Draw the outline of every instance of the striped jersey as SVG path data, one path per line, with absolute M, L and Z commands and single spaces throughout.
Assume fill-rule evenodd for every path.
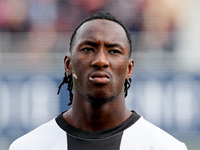
M 138 115 L 137 113 L 133 111 L 132 115 L 124 122 L 118 126 L 107 130 L 99 131 L 84 131 L 76 128 L 66 122 L 61 114 L 55 118 L 32 131 L 19 138 L 11 144 L 9 150 L 187 150 L 185 144 L 179 141 L 161 129 L 147 121 L 143 117 Z

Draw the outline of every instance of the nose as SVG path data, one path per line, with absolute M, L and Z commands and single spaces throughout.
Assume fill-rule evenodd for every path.
M 94 67 L 103 68 L 101 67 L 106 68 L 109 66 L 109 62 L 104 51 L 99 51 L 94 58 L 94 60 L 93 60 L 91 65 Z

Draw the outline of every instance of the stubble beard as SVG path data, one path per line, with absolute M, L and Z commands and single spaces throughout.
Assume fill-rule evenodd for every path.
M 115 96 L 113 95 L 109 97 L 107 97 L 103 95 L 99 94 L 99 96 L 93 96 L 89 94 L 88 93 L 87 98 L 88 100 L 93 107 L 97 108 L 113 100 Z

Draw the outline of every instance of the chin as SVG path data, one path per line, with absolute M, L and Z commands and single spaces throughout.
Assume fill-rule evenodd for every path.
M 93 105 L 91 106 L 98 107 L 102 106 L 102 105 L 107 103 L 113 100 L 114 98 L 114 96 L 107 96 L 99 94 L 97 96 L 87 95 L 88 101 Z

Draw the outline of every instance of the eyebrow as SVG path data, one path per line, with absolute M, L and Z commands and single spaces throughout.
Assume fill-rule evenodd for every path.
M 100 43 L 99 41 L 97 42 L 92 41 L 88 40 L 84 41 L 80 44 L 80 46 L 83 45 L 90 45 L 91 46 L 96 47 L 101 44 Z M 106 42 L 105 45 L 106 47 L 111 48 L 116 47 L 123 48 L 123 46 L 122 45 L 118 43 L 114 43 Z
M 119 47 L 120 49 L 121 45 L 117 43 L 106 43 L 105 46 L 109 48 L 115 47 Z
M 87 45 L 94 46 L 95 47 L 99 45 L 99 43 L 97 42 L 95 42 L 87 40 L 85 42 L 84 40 L 81 44 L 80 42 L 80 46 L 83 45 Z

